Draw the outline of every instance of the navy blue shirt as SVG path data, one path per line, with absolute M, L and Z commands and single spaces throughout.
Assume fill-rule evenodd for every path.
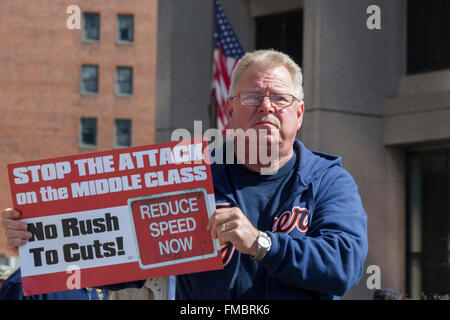
M 278 211 L 279 207 L 283 205 L 291 195 L 289 192 L 282 192 L 286 188 L 289 190 L 295 176 L 295 172 L 294 168 L 297 157 L 295 151 L 292 158 L 274 174 L 270 175 L 262 175 L 258 172 L 252 171 L 248 169 L 242 164 L 229 165 L 227 168 L 231 182 L 231 186 L 234 191 L 234 196 L 241 205 L 241 209 L 252 224 L 259 230 L 271 230 L 275 216 Z M 255 290 L 252 283 L 258 282 L 263 283 L 266 276 L 266 271 L 262 268 L 258 268 L 257 262 L 245 256 L 241 261 L 233 292 L 234 299 L 264 299 L 265 290 Z

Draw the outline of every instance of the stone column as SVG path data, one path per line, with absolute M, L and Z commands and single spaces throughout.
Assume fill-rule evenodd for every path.
M 381 271 L 381 286 L 405 291 L 405 213 L 404 158 L 403 151 L 385 148 L 383 141 L 383 122 L 385 101 L 390 97 L 395 96 L 400 79 L 405 74 L 406 56 L 406 1 L 394 1 L 382 0 L 376 1 L 381 13 L 381 30 L 369 30 L 366 23 L 370 15 L 365 11 L 374 1 L 362 0 L 304 0 L 304 60 L 305 113 L 303 125 L 299 137 L 308 147 L 324 152 L 342 156 L 344 166 L 353 176 L 358 184 L 363 203 L 368 215 L 369 253 L 366 262 L 366 270 L 369 265 L 378 265 Z M 366 282 L 369 275 L 365 273 L 359 284 L 345 297 L 371 299 L 374 291 L 367 289 Z

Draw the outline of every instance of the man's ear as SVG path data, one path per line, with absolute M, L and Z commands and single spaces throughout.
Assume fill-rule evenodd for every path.
M 304 109 L 304 102 L 303 100 L 299 102 L 300 106 L 298 107 L 297 112 L 298 124 L 297 129 L 298 131 L 301 127 L 303 119 Z

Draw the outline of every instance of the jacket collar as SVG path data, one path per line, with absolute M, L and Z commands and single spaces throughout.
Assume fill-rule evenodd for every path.
M 300 140 L 295 140 L 293 147 L 297 155 L 297 160 L 294 167 L 300 183 L 304 186 L 306 186 L 312 182 L 315 178 L 323 173 L 325 169 L 335 165 L 342 166 L 342 159 L 336 156 L 309 150 Z M 226 177 L 227 171 L 225 165 L 222 164 L 227 160 L 226 154 L 232 152 L 234 153 L 233 145 L 225 142 L 220 148 L 212 151 L 211 158 L 216 160 L 215 155 L 223 162 L 215 161 L 211 165 L 214 188 L 218 190 L 227 197 L 234 200 L 232 190 Z M 234 155 L 230 158 L 234 160 Z

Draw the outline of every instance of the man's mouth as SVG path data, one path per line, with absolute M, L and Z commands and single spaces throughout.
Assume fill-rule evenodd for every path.
M 274 119 L 263 119 L 265 118 L 254 121 L 253 126 L 262 125 L 275 126 L 273 127 L 279 128 L 280 126 L 279 121 Z

